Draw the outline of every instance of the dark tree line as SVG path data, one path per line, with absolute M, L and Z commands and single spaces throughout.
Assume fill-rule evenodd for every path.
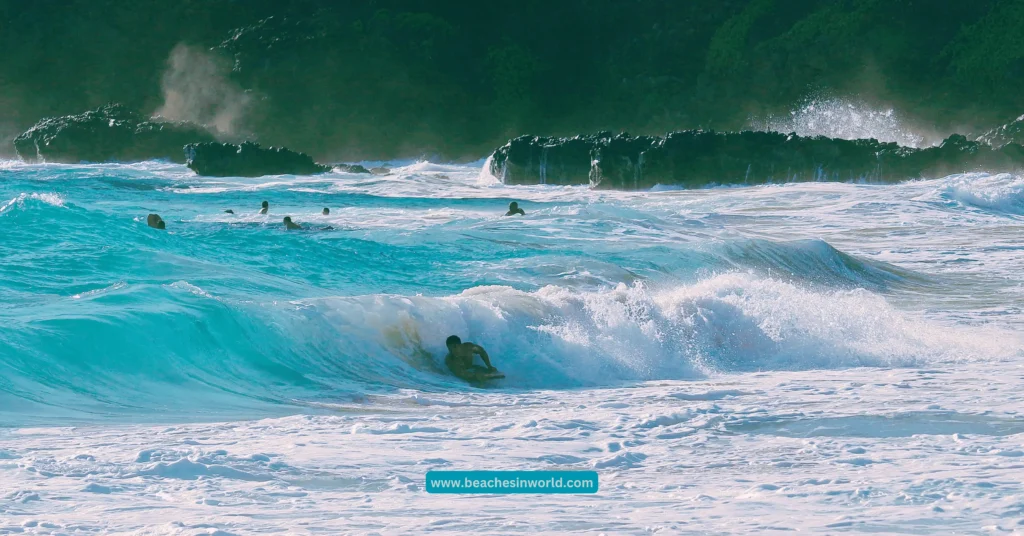
M 9 138 L 44 116 L 77 113 L 114 100 L 146 114 L 162 105 L 161 81 L 170 51 L 181 42 L 202 48 L 222 58 L 231 78 L 253 98 L 241 124 L 263 143 L 282 144 L 327 159 L 412 156 L 425 153 L 452 158 L 479 157 L 512 136 L 524 133 L 560 135 L 609 129 L 652 134 L 693 127 L 740 129 L 752 113 L 782 112 L 810 92 L 852 93 L 897 106 L 908 114 L 942 128 L 985 128 L 1024 113 L 1024 0 L 585 0 L 468 2 L 415 0 L 155 0 L 147 3 L 106 0 L 4 0 L 0 5 L 0 137 L 9 153 Z

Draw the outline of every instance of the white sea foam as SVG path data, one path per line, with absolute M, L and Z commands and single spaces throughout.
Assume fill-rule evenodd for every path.
M 621 388 L 505 393 L 438 393 L 430 405 L 402 403 L 409 396 L 398 394 L 331 414 L 228 423 L 36 429 L 3 436 L 7 459 L 0 461 L 5 487 L 0 496 L 0 531 L 14 533 L 242 534 L 258 532 L 379 533 L 477 532 L 494 535 L 520 531 L 555 533 L 686 533 L 694 530 L 727 533 L 764 533 L 780 531 L 908 533 L 971 532 L 988 523 L 994 532 L 1013 533 L 1021 520 L 1020 442 L 1024 425 L 1017 416 L 1022 400 L 1015 366 L 990 362 L 983 367 L 887 370 L 878 369 L 748 374 L 703 381 L 649 383 Z M 595 495 L 538 495 L 526 509 L 514 496 L 426 494 L 423 478 L 429 470 L 483 470 L 597 470 L 601 487 Z

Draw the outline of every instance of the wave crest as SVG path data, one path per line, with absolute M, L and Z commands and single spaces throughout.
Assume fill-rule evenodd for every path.
M 185 281 L 169 285 L 127 285 L 76 300 L 74 311 L 58 317 L 19 321 L 0 329 L 1 406 L 26 414 L 47 412 L 186 413 L 215 415 L 259 407 L 333 402 L 403 387 L 424 391 L 469 389 L 443 369 L 444 339 L 452 333 L 485 346 L 507 378 L 501 388 L 536 389 L 613 385 L 634 381 L 685 379 L 732 371 L 825 369 L 867 366 L 896 367 L 1018 356 L 1024 346 L 1018 336 L 982 328 L 943 325 L 897 311 L 878 295 L 865 290 L 814 291 L 776 279 L 734 273 L 715 276 L 691 285 L 659 289 L 639 284 L 589 292 L 551 285 L 529 293 L 502 286 L 476 287 L 448 297 L 381 295 L 311 299 L 287 303 L 242 303 L 216 296 Z M 145 340 L 124 339 L 125 332 L 146 334 Z
M 37 202 L 56 207 L 64 207 L 65 199 L 61 194 L 52 192 L 48 193 L 22 193 L 6 202 L 0 206 L 0 215 L 12 210 L 25 207 L 27 202 Z
M 1024 177 L 1008 174 L 998 174 L 994 175 L 980 174 L 967 174 L 950 178 L 942 189 L 945 196 L 964 205 L 1000 212 L 1014 214 L 1024 214 Z

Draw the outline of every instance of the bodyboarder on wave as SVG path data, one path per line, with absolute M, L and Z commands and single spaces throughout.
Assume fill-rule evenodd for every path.
M 492 366 L 486 350 L 477 344 L 470 342 L 462 342 L 458 336 L 453 335 L 446 338 L 446 345 L 448 349 L 448 353 L 445 358 L 445 364 L 454 375 L 466 381 L 477 381 L 488 379 L 485 375 L 497 373 L 497 369 Z M 473 365 L 474 355 L 479 355 L 487 368 Z

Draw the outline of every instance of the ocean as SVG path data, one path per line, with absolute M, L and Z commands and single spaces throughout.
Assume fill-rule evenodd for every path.
M 458 165 L 390 162 L 391 173 L 208 179 L 170 162 L 80 165 L 0 163 L 0 534 L 169 534 L 486 532 L 491 533 L 735 533 L 780 530 L 901 533 L 1024 531 L 1021 437 L 1024 429 L 1024 180 L 1017 175 L 970 173 L 884 185 L 822 182 L 620 192 L 577 187 L 502 185 L 482 162 Z M 594 469 L 601 475 L 601 490 L 593 496 L 434 496 L 423 491 L 424 474 L 431 470 Z M 486 388 L 471 387 L 446 372 L 444 339 L 453 334 L 484 346 L 506 378 Z M 166 220 L 166 231 L 146 226 L 149 212 Z M 526 216 L 503 217 L 510 201 L 518 201 Z M 285 231 L 284 215 L 305 228 Z

